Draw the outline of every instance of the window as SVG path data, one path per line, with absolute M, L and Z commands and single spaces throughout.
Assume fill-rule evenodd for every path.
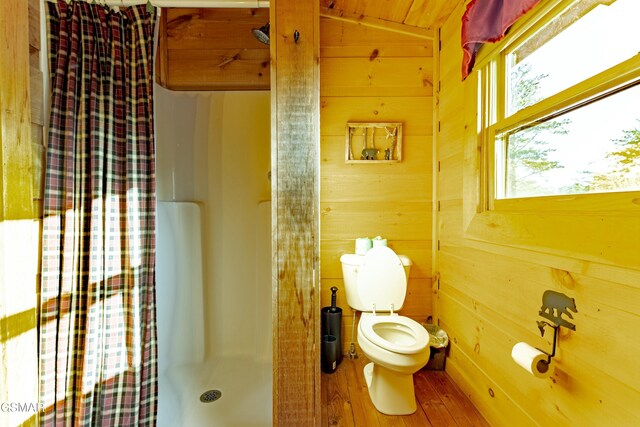
M 483 104 L 484 117 L 490 118 L 481 128 L 488 145 L 488 193 L 491 200 L 573 194 L 633 191 L 640 190 L 640 25 L 636 22 L 640 12 L 640 0 L 576 0 L 549 2 L 546 11 L 541 8 L 537 19 L 531 19 L 516 28 L 501 46 L 501 50 L 481 70 L 481 91 L 490 101 Z

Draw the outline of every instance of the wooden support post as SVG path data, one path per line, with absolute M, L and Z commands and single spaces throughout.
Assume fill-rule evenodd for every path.
M 274 391 L 273 414 L 275 426 L 306 425 L 320 425 L 319 314 L 319 143 L 319 1 L 275 0 L 271 3 L 270 19 L 271 25 L 272 176 L 273 262 L 274 328 Z

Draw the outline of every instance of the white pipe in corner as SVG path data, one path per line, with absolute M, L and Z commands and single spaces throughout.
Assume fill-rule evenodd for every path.
M 111 7 L 121 7 L 145 4 L 149 2 L 155 7 L 166 8 L 180 7 L 183 8 L 269 8 L 269 0 L 148 0 L 88 0 L 89 3 L 93 3 L 104 4 Z M 46 0 L 54 3 L 57 0 Z

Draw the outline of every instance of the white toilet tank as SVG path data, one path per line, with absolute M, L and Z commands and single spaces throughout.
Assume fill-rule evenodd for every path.
M 346 254 L 342 255 L 340 259 L 342 264 L 343 277 L 348 305 L 352 308 L 361 311 L 372 311 L 374 303 L 376 311 L 390 311 L 390 305 L 393 304 L 393 311 L 399 310 L 404 302 L 406 294 L 406 285 L 412 263 L 408 257 L 396 254 L 389 247 L 377 247 L 368 251 L 366 255 Z

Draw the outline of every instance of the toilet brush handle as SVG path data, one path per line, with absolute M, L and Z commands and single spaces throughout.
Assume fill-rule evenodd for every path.
M 331 298 L 331 305 L 334 309 L 336 306 L 336 293 L 338 289 L 338 288 L 334 286 L 334 287 L 331 288 L 332 295 Z

